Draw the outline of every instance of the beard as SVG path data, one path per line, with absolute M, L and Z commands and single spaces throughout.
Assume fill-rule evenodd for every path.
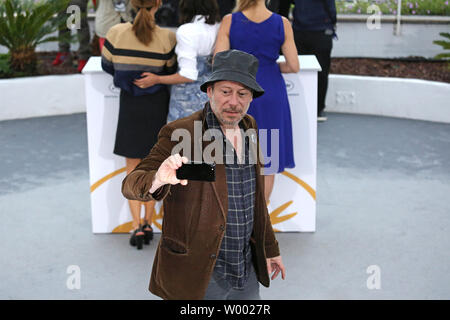
M 241 109 L 242 108 L 236 107 L 230 107 L 224 108 L 220 110 L 219 109 L 214 99 L 214 97 L 213 96 L 210 100 L 211 109 L 212 109 L 220 124 L 226 127 L 236 127 L 245 115 L 249 107 L 250 103 L 250 101 L 247 106 Z M 236 113 L 236 117 L 234 119 L 230 119 L 225 116 L 224 112 L 231 112 Z

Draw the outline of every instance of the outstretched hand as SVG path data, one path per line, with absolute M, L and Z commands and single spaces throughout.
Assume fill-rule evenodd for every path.
M 155 192 L 158 188 L 166 184 L 174 185 L 179 183 L 182 185 L 187 185 L 188 181 L 186 180 L 179 180 L 176 176 L 176 170 L 188 162 L 188 158 L 182 157 L 178 154 L 176 154 L 168 157 L 160 166 L 156 174 L 151 188 L 149 191 L 151 193 Z

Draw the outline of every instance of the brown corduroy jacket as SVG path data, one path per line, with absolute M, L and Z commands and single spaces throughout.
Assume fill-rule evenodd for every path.
M 149 290 L 164 299 L 176 299 L 180 300 L 203 299 L 220 249 L 220 245 L 225 232 L 226 220 L 228 209 L 228 199 L 225 164 L 216 164 L 216 182 L 189 181 L 187 185 L 166 185 L 149 194 L 154 176 L 162 162 L 171 155 L 173 147 L 180 142 L 170 140 L 175 129 L 186 129 L 192 137 L 192 156 L 194 152 L 194 146 L 199 132 L 194 132 L 194 121 L 200 121 L 203 134 L 207 128 L 205 108 L 188 117 L 167 124 L 160 131 L 158 141 L 149 154 L 123 181 L 122 192 L 127 199 L 143 201 L 156 200 L 163 200 L 164 214 L 161 238 L 155 256 L 151 276 Z M 264 180 L 260 170 L 260 161 L 255 165 L 256 175 L 256 189 L 254 213 L 254 225 L 251 240 L 252 258 L 259 282 L 268 288 L 270 282 L 265 259 L 280 256 L 278 244 L 273 231 L 264 197 Z M 256 121 L 247 114 L 242 120 L 245 129 L 256 129 Z M 211 141 L 202 140 L 199 145 L 203 150 Z

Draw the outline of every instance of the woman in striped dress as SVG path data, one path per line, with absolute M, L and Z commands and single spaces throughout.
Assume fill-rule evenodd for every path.
M 102 69 L 114 76 L 114 86 L 121 88 L 120 99 L 120 108 L 115 142 L 114 153 L 126 157 L 126 170 L 129 174 L 149 152 L 157 140 L 158 132 L 166 122 L 169 102 L 169 92 L 167 86 L 162 84 L 148 87 L 146 73 L 150 72 L 160 75 L 173 74 L 176 70 L 176 57 L 174 53 L 176 42 L 175 34 L 170 30 L 161 28 L 155 24 L 154 14 L 161 5 L 161 0 L 131 0 L 132 4 L 137 13 L 133 23 L 128 22 L 115 25 L 108 31 L 102 51 Z M 155 202 L 143 203 L 129 199 L 130 210 L 133 220 L 133 228 L 130 244 L 141 250 L 143 242 L 147 243 L 152 237 L 152 215 L 154 211 Z M 145 209 L 144 225 L 140 224 L 141 208 L 144 203 Z

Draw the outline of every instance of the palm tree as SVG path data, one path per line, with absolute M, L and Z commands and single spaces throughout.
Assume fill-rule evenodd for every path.
M 37 45 L 47 42 L 60 40 L 58 36 L 50 36 L 65 25 L 65 21 L 64 16 L 58 18 L 56 14 L 67 8 L 68 0 L 41 0 L 37 2 L 30 0 L 0 0 L 0 44 L 8 48 L 10 57 L 10 66 L 13 71 L 20 72 L 34 73 L 36 69 L 37 58 L 35 50 Z
M 443 53 L 442 53 L 435 56 L 434 58 L 437 59 L 442 59 L 448 61 L 447 64 L 447 69 L 450 70 L 450 52 L 448 51 Z M 450 50 L 450 41 L 442 40 L 436 40 L 432 43 L 442 46 L 443 50 Z M 439 33 L 441 36 L 445 38 L 450 40 L 450 33 Z
M 450 41 L 440 40 L 436 40 L 432 43 L 442 46 L 444 50 L 450 50 Z M 450 59 L 450 52 L 445 52 L 440 54 L 439 53 L 436 57 L 435 55 L 435 59 Z M 450 33 L 439 33 L 441 36 L 446 38 L 450 40 Z

